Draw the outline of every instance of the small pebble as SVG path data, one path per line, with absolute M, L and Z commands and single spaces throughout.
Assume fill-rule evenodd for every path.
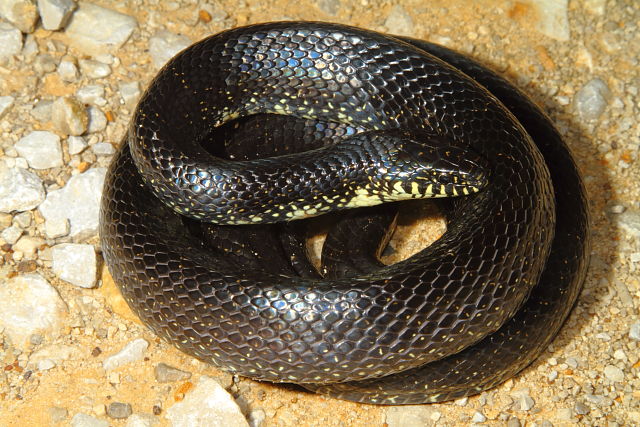
M 23 234 L 23 230 L 21 228 L 12 225 L 12 226 L 6 228 L 0 233 L 0 237 L 7 243 L 13 246 Z
M 97 84 L 91 84 L 93 85 L 82 86 L 76 93 L 76 97 L 82 102 L 86 104 L 92 104 L 98 106 L 103 106 L 108 103 L 104 97 L 105 93 L 105 89 L 103 85 Z
M 556 410 L 556 417 L 560 420 L 564 421 L 568 421 L 572 419 L 573 415 L 573 410 L 570 408 L 561 408 Z
M 154 373 L 156 381 L 163 383 L 185 380 L 191 377 L 191 373 L 170 366 L 164 363 L 158 363 L 154 369 Z
M 574 409 L 575 413 L 579 415 L 585 415 L 589 413 L 590 412 L 590 408 L 588 406 L 581 402 L 576 402 Z
M 50 121 L 52 116 L 52 109 L 53 101 L 49 100 L 40 100 L 35 104 L 30 113 L 38 122 L 44 123 Z
M 85 59 L 80 59 L 79 63 L 82 74 L 86 76 L 91 79 L 95 79 L 107 77 L 111 74 L 111 67 L 107 64 L 95 60 Z
M 266 414 L 264 410 L 258 408 L 253 410 L 249 413 L 248 419 L 249 425 L 251 427 L 258 427 L 262 425 L 266 418 Z
M 97 155 L 108 156 L 112 155 L 115 153 L 115 149 L 112 144 L 111 144 L 107 142 L 101 142 L 95 144 L 91 146 L 92 151 Z
M 85 288 L 92 288 L 96 285 L 97 263 L 97 259 L 93 245 L 68 243 L 57 245 L 52 247 L 52 269 L 54 273 L 63 280 L 80 287 Z
M 0 21 L 0 62 L 20 53 L 22 49 L 23 45 L 22 35 L 20 31 L 9 23 Z
M 129 343 L 119 352 L 104 359 L 103 364 L 103 368 L 107 371 L 109 371 L 126 364 L 142 359 L 149 345 L 147 341 L 141 338 L 138 338 Z
M 50 239 L 54 239 L 65 236 L 69 234 L 70 230 L 69 220 L 65 218 L 58 218 L 54 219 L 45 221 L 45 236 Z
M 76 7 L 76 3 L 72 0 L 38 0 L 37 5 L 43 28 L 47 30 L 58 30 L 64 27 L 68 21 Z
M 89 124 L 89 115 L 84 105 L 74 97 L 69 96 L 59 98 L 52 104 L 51 117 L 52 121 L 57 130 L 66 135 L 81 135 L 86 131 Z
M 69 136 L 67 140 L 68 146 L 69 155 L 73 155 L 81 153 L 88 145 L 84 138 L 77 136 Z
M 606 378 L 613 382 L 622 382 L 624 379 L 624 372 L 619 368 L 615 366 L 611 365 L 607 365 L 604 369 L 604 374 Z
M 473 416 L 472 418 L 472 422 L 477 423 L 481 423 L 486 421 L 487 419 L 485 415 L 484 415 L 480 412 L 476 411 Z
M 2 0 L 0 3 L 0 16 L 7 20 L 23 33 L 32 33 L 35 29 L 36 23 L 38 19 L 38 15 L 36 6 L 34 0 Z
M 148 414 L 132 414 L 127 420 L 125 427 L 151 427 L 159 423 L 158 419 L 152 415 Z
M 50 419 L 53 424 L 61 422 L 65 420 L 68 416 L 68 412 L 65 408 L 57 407 L 50 407 L 48 411 L 49 413 Z
M 573 101 L 575 108 L 581 118 L 588 121 L 597 119 L 603 113 L 608 101 L 611 97 L 611 92 L 606 84 L 599 78 L 595 78 L 590 81 L 575 94 Z
M 106 128 L 108 122 L 106 116 L 98 107 L 94 106 L 89 106 L 88 109 L 89 120 L 87 130 L 88 133 L 95 133 L 100 132 Z
M 506 425 L 508 427 L 521 427 L 521 424 L 519 419 L 515 417 L 510 417 Z
M 124 419 L 129 417 L 132 413 L 132 408 L 130 404 L 126 403 L 116 402 L 112 402 L 107 406 L 106 413 L 109 417 L 116 419 Z
M 16 211 L 20 212 L 30 210 L 40 205 L 45 199 L 45 193 L 43 184 L 40 178 L 35 174 L 23 168 L 7 168 L 0 163 L 0 212 L 11 212 Z
M 119 82 L 119 91 L 122 101 L 127 108 L 134 108 L 141 94 L 140 84 L 136 81 L 132 81 L 130 82 Z
M 15 147 L 18 153 L 27 160 L 30 167 L 34 169 L 47 169 L 63 165 L 62 150 L 59 136 L 49 131 L 33 131 L 16 142 Z

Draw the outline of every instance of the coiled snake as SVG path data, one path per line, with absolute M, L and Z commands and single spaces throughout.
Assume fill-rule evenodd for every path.
M 586 270 L 589 247 L 587 203 L 582 182 L 570 152 L 546 116 L 533 103 L 504 80 L 461 54 L 423 41 L 394 37 L 341 25 L 306 22 L 283 22 L 236 28 L 205 39 L 180 53 L 163 68 L 140 100 L 124 143 L 108 172 L 102 202 L 100 231 L 105 260 L 129 305 L 152 330 L 186 352 L 223 369 L 260 380 L 297 383 L 316 391 L 355 401 L 388 404 L 435 402 L 473 394 L 504 381 L 531 363 L 554 338 L 577 298 Z M 411 198 L 459 195 L 443 203 L 448 231 L 433 244 L 407 260 L 384 267 L 374 258 L 382 243 L 373 230 L 393 216 L 394 204 L 344 217 L 328 237 L 323 278 L 304 256 L 304 231 L 294 219 L 369 204 Z M 370 242 L 360 249 L 344 231 L 364 222 Z M 348 253 L 366 262 L 333 260 L 332 253 Z M 203 225 L 202 219 L 220 225 Z

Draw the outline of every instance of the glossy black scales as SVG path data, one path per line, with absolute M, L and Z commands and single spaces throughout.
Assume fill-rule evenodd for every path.
M 529 364 L 556 334 L 577 296 L 586 268 L 588 219 L 581 181 L 569 152 L 546 117 L 522 95 L 498 77 L 465 58 L 440 47 L 333 24 L 289 22 L 239 28 L 208 38 L 181 53 L 161 71 L 141 100 L 128 137 L 108 173 L 102 205 L 101 234 L 105 260 L 129 304 L 149 327 L 188 353 L 227 370 L 257 379 L 299 383 L 342 398 L 374 403 L 414 403 L 444 400 L 475 393 L 499 383 Z M 269 261 L 257 260 L 255 269 L 243 267 L 243 257 L 251 257 L 262 237 L 243 240 L 257 229 L 225 226 L 206 244 L 199 237 L 207 234 L 166 206 L 175 204 L 180 212 L 206 217 L 211 199 L 238 210 L 250 208 L 234 204 L 247 190 L 257 211 L 272 213 L 286 200 L 270 184 L 294 182 L 289 198 L 308 205 L 308 196 L 323 196 L 308 189 L 317 181 L 323 191 L 361 169 L 350 162 L 357 156 L 331 155 L 332 163 L 319 156 L 304 164 L 289 160 L 286 177 L 266 171 L 283 167 L 278 158 L 229 164 L 210 154 L 234 148 L 229 131 L 215 131 L 239 118 L 289 113 L 298 118 L 277 123 L 292 130 L 277 137 L 283 155 L 297 150 L 292 146 L 322 148 L 324 139 L 338 144 L 320 149 L 330 153 L 353 133 L 364 139 L 372 131 L 428 136 L 425 144 L 446 141 L 478 165 L 486 185 L 478 193 L 454 200 L 447 212 L 447 231 L 438 241 L 408 260 L 376 270 L 329 280 L 321 279 L 296 256 L 297 233 L 277 225 L 265 229 L 279 243 Z M 291 263 L 288 268 L 259 268 L 278 259 Z M 328 200 L 331 207 L 359 195 L 346 194 Z M 231 189 L 227 198 L 207 189 Z M 464 75 L 426 51 L 464 70 Z M 245 148 L 242 157 L 251 160 L 255 154 Z M 493 92 L 492 96 L 467 75 L 479 81 Z M 519 118 L 519 124 L 494 95 Z M 222 244 L 235 236 L 242 243 Z M 524 125 L 536 142 L 537 148 L 520 124 Z M 144 182 L 133 163 L 147 175 Z M 296 135 L 306 142 L 287 142 Z M 157 199 L 177 195 L 175 202 Z M 236 195 L 238 182 L 247 187 Z M 228 170 L 235 181 L 225 182 Z M 258 145 L 270 139 L 255 137 Z

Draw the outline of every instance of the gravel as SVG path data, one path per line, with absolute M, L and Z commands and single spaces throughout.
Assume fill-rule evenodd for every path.
M 58 30 L 64 27 L 68 21 L 76 7 L 76 3 L 72 0 L 37 0 L 38 11 L 41 19 L 43 28 L 47 30 Z
M 5 59 L 17 54 L 21 51 L 23 44 L 21 31 L 6 22 L 0 22 L 0 62 Z
M 33 131 L 19 140 L 14 146 L 19 155 L 25 158 L 32 169 L 45 169 L 62 166 L 63 165 L 62 150 L 59 136 L 49 131 Z

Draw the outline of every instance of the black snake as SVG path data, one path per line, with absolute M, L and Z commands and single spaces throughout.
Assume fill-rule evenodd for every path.
M 283 22 L 236 28 L 205 39 L 180 53 L 163 68 L 141 99 L 124 142 L 108 172 L 102 202 L 100 229 L 104 258 L 129 305 L 152 330 L 186 352 L 223 369 L 260 380 L 299 383 L 312 390 L 355 401 L 389 404 L 435 402 L 473 394 L 498 384 L 530 364 L 552 340 L 574 305 L 586 272 L 589 247 L 589 223 L 584 188 L 570 152 L 547 117 L 531 101 L 503 79 L 464 56 L 437 45 L 334 24 L 303 22 Z M 382 225 L 393 221 L 394 204 L 343 217 L 329 234 L 322 277 L 303 255 L 305 231 L 295 219 L 334 210 L 404 198 L 471 193 L 443 203 L 448 229 L 439 240 L 406 261 L 381 267 L 374 242 L 361 249 L 353 240 L 353 225 L 364 226 L 368 240 L 380 242 L 388 234 Z M 274 225 L 206 225 L 195 219 L 233 224 L 285 221 Z M 432 167 L 427 174 L 414 169 L 424 155 Z M 363 262 L 335 260 L 340 253 L 349 253 Z

